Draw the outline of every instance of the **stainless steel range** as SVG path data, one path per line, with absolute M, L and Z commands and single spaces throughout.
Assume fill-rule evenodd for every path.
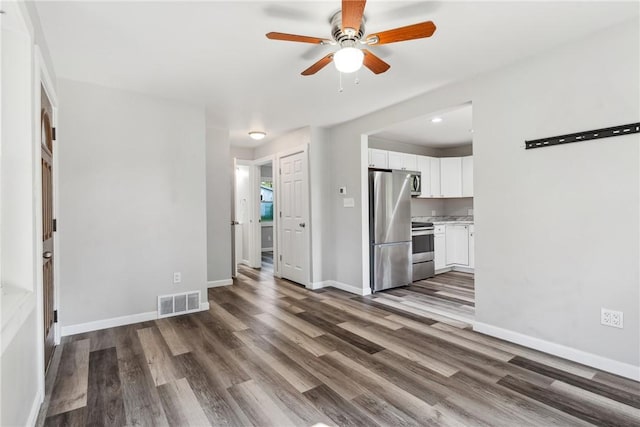
M 422 280 L 434 276 L 435 269 L 434 264 L 434 228 L 433 223 L 427 222 L 412 222 L 412 228 L 411 232 L 412 236 L 412 281 Z

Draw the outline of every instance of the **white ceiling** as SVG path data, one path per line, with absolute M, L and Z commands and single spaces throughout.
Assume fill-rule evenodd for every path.
M 328 19 L 340 6 L 340 0 L 326 2 L 295 1 L 283 2 L 210 1 L 134 2 L 66 2 L 40 1 L 37 6 L 58 77 L 138 91 L 207 107 L 209 124 L 230 129 L 232 145 L 252 147 L 290 130 L 308 125 L 328 126 L 355 118 L 455 80 L 461 79 L 543 51 L 638 15 L 638 2 L 435 2 L 369 1 L 366 8 L 367 34 L 432 19 L 438 27 L 432 38 L 370 48 L 392 65 L 389 72 L 376 76 L 364 68 L 359 74 L 360 82 L 356 87 L 350 74 L 343 77 L 344 92 L 338 93 L 338 73 L 331 64 L 314 76 L 304 77 L 299 73 L 330 51 L 331 47 L 269 40 L 264 36 L 269 30 L 328 38 L 330 29 Z M 252 129 L 268 131 L 268 138 L 257 143 L 248 138 L 247 132 Z
M 467 104 L 463 106 L 417 118 L 396 124 L 376 133 L 371 135 L 386 140 L 426 146 L 436 148 L 448 148 L 472 144 L 472 104 Z M 443 120 L 434 124 L 432 119 L 437 117 Z

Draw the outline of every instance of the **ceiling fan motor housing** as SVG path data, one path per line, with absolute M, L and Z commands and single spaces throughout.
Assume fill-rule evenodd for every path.
M 348 42 L 350 41 L 355 42 L 361 40 L 364 35 L 365 31 L 365 18 L 363 15 L 361 22 L 359 30 L 350 32 L 346 29 L 344 29 L 348 31 L 343 32 L 342 27 L 342 11 L 338 10 L 331 18 L 330 21 L 332 28 L 332 36 L 335 41 L 342 46 L 344 42 Z M 352 44 L 351 42 L 346 44 Z

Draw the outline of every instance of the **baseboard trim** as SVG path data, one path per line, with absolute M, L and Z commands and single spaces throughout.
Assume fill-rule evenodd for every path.
M 33 401 L 27 421 L 25 425 L 30 426 L 35 426 L 37 422 L 38 415 L 40 410 L 40 407 L 44 399 L 44 397 L 40 391 L 38 391 Z
M 138 313 L 136 314 L 111 318 L 89 322 L 61 327 L 61 336 L 75 335 L 76 334 L 95 331 L 109 328 L 144 322 L 158 319 L 158 315 L 157 311 L 152 311 L 150 312 Z M 200 302 L 200 311 L 206 311 L 210 309 L 208 300 L 207 302 Z
M 469 273 L 474 273 L 475 269 L 474 268 L 457 265 L 450 265 L 452 266 L 448 266 L 441 269 L 435 270 L 435 275 L 440 274 L 452 271 L 455 271 Z
M 72 325 L 64 326 L 61 327 L 61 336 L 67 336 L 109 328 L 121 326 L 158 319 L 157 311 L 151 311 L 149 312 L 139 313 L 131 315 L 116 317 Z
M 210 288 L 232 285 L 234 280 L 230 279 L 222 279 L 224 280 L 208 281 L 207 283 L 207 287 Z
M 372 294 L 370 288 L 364 289 L 360 288 L 351 285 L 336 281 L 330 280 L 319 282 L 312 282 L 308 288 L 308 289 L 315 290 L 328 287 L 332 287 L 338 289 L 351 293 L 358 295 L 364 296 Z
M 475 269 L 470 267 L 460 266 L 454 265 L 451 269 L 451 271 L 455 271 L 469 273 L 474 273 Z
M 473 326 L 474 331 L 488 335 L 563 358 L 592 367 L 640 382 L 640 367 L 611 359 L 566 346 L 530 336 L 520 333 L 476 321 Z

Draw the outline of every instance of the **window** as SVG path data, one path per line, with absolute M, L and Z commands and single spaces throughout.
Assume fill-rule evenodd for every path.
M 273 183 L 270 181 L 262 181 L 260 189 L 260 201 L 261 199 L 260 208 L 261 222 L 269 222 L 273 221 Z

